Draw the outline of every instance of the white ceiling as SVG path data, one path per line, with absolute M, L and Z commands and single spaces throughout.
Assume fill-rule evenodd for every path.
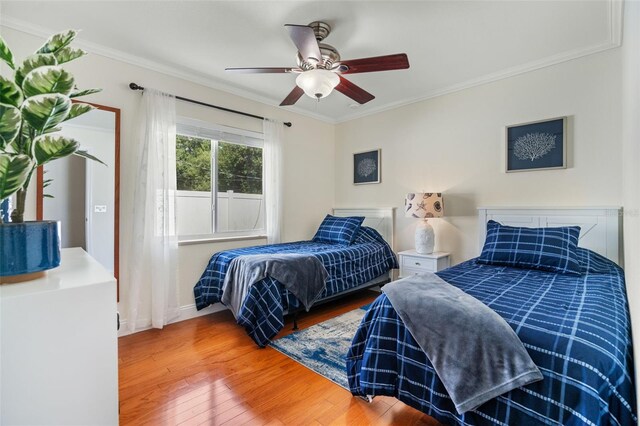
M 295 49 L 283 25 L 287 23 L 306 24 L 314 20 L 324 20 L 334 28 L 325 42 L 338 48 L 343 60 L 406 52 L 411 66 L 408 70 L 348 75 L 348 79 L 375 95 L 376 99 L 362 106 L 336 92 L 319 102 L 305 96 L 293 107 L 287 108 L 331 122 L 339 122 L 549 65 L 618 46 L 620 42 L 621 2 L 617 0 L 555 1 L 448 1 L 253 1 L 71 1 L 2 1 L 2 25 L 33 32 L 52 31 L 81 27 L 80 45 L 96 53 L 123 59 L 276 106 L 294 87 L 295 74 L 227 74 L 224 67 L 295 66 Z

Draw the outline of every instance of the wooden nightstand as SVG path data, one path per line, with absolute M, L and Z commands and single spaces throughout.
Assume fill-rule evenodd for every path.
M 398 253 L 400 267 L 399 278 L 402 278 L 413 275 L 428 272 L 436 272 L 448 268 L 450 265 L 450 253 L 444 252 L 434 252 L 430 254 L 418 254 L 414 249 L 403 251 Z

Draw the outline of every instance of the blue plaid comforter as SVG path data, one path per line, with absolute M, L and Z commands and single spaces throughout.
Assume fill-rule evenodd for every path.
M 194 289 L 197 310 L 220 301 L 225 274 L 231 261 L 240 255 L 261 254 L 304 253 L 313 255 L 321 261 L 329 274 L 326 284 L 326 289 L 319 300 L 325 299 L 356 287 L 381 276 L 390 270 L 398 267 L 396 258 L 390 247 L 378 233 L 370 228 L 360 231 L 352 245 L 347 245 L 307 241 L 242 248 L 215 253 Z M 237 320 L 238 324 L 244 326 L 248 334 L 259 346 L 264 347 L 284 326 L 284 312 L 301 308 L 300 302 L 274 278 L 267 277 L 252 286 L 244 301 Z
M 446 424 L 467 425 L 495 424 L 504 425 L 635 425 L 637 421 L 630 323 L 623 272 L 618 266 L 596 253 L 578 248 L 583 275 L 579 276 L 479 264 L 471 260 L 438 273 L 441 278 L 480 300 L 499 314 L 512 326 L 544 376 L 544 380 L 511 391 L 480 406 L 477 410 L 458 415 L 452 402 L 430 363 L 402 322 L 384 294 L 377 298 L 366 314 L 355 336 L 347 357 L 347 369 L 350 388 L 355 395 L 384 395 L 393 396 Z

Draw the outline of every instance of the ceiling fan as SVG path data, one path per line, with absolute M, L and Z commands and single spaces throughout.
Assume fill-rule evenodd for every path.
M 346 79 L 342 75 L 347 74 L 394 70 L 409 68 L 408 57 L 405 53 L 351 60 L 342 60 L 336 48 L 321 42 L 329 35 L 331 28 L 326 22 L 315 21 L 306 26 L 290 24 L 285 25 L 289 32 L 290 37 L 298 50 L 297 61 L 298 66 L 293 68 L 281 67 L 245 68 L 226 68 L 226 71 L 242 73 L 294 73 L 298 74 L 295 87 L 279 105 L 283 106 L 295 104 L 303 94 L 318 100 L 330 94 L 334 88 L 348 97 L 361 104 L 367 103 L 376 97 Z

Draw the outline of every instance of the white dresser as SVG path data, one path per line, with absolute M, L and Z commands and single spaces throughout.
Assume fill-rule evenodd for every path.
M 25 283 L 0 285 L 0 425 L 118 425 L 118 376 L 116 283 L 114 278 L 96 261 L 80 248 L 62 249 L 61 266 L 49 271 L 44 278 Z
M 430 254 L 418 254 L 415 249 L 403 251 L 398 253 L 400 267 L 399 278 L 402 278 L 413 275 L 428 272 L 436 272 L 448 268 L 450 265 L 450 254 L 446 252 L 434 252 Z

